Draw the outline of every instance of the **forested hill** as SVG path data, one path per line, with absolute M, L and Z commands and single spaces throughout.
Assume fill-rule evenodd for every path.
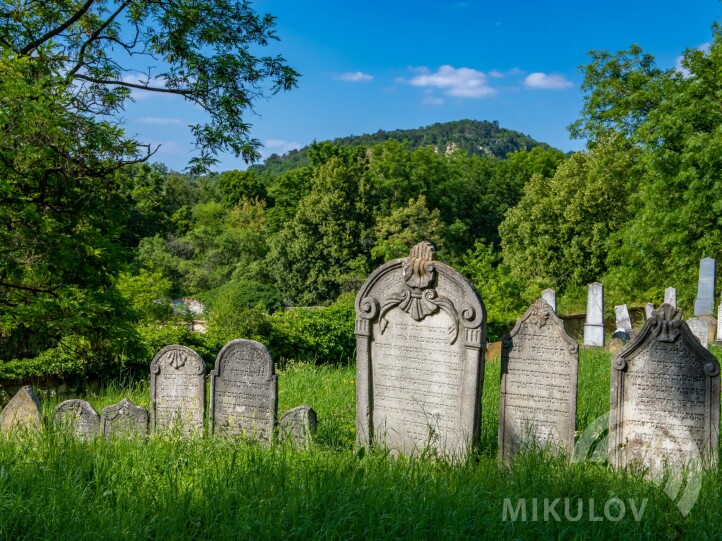
M 509 153 L 521 150 L 529 150 L 538 146 L 549 148 L 547 144 L 538 142 L 529 136 L 516 131 L 499 127 L 498 121 L 459 120 L 450 122 L 438 123 L 415 129 L 386 131 L 380 130 L 373 134 L 355 135 L 334 139 L 333 143 L 342 146 L 371 146 L 391 139 L 408 143 L 410 151 L 427 145 L 442 153 L 450 153 L 457 149 L 469 154 L 488 155 L 503 158 Z M 251 166 L 256 172 L 264 171 L 274 174 L 282 173 L 308 164 L 308 146 L 298 150 L 293 150 L 283 155 L 272 154 L 263 164 Z

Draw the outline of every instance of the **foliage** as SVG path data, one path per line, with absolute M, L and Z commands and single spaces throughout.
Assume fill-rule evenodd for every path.
M 151 322 L 168 320 L 173 314 L 170 295 L 172 284 L 159 270 L 149 271 L 141 268 L 138 274 L 134 275 L 127 272 L 120 274 L 117 283 L 117 288 L 120 293 L 135 311 L 138 319 Z

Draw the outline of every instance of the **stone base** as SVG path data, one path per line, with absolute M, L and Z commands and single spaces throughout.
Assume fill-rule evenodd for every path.
M 605 334 L 603 325 L 593 325 L 585 324 L 584 329 L 584 345 L 598 346 L 603 347 L 605 343 Z

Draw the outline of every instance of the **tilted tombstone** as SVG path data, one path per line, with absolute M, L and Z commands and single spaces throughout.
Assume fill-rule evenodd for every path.
M 91 438 L 95 436 L 99 433 L 100 423 L 100 416 L 90 403 L 86 401 L 77 399 L 71 399 L 63 402 L 54 409 L 53 416 L 54 423 L 62 427 L 66 427 L 71 430 L 74 435 L 81 438 Z
M 150 366 L 151 380 L 151 432 L 178 429 L 185 435 L 203 434 L 205 414 L 205 363 L 197 353 L 188 347 L 177 345 L 171 345 L 160 350 L 154 358 Z
M 285 412 L 279 420 L 279 435 L 281 441 L 289 440 L 300 446 L 307 447 L 310 443 L 317 430 L 317 416 L 315 411 L 310 406 L 302 405 Z
M 148 432 L 149 411 L 144 408 L 137 406 L 128 398 L 124 398 L 117 404 L 105 407 L 101 412 L 101 433 L 106 436 L 119 435 L 141 435 L 145 436 Z
M 626 304 L 615 306 L 615 313 L 616 329 L 625 331 L 628 333 L 632 333 L 632 325 L 628 307 Z
M 683 320 L 681 311 L 665 304 L 654 312 L 637 336 L 613 358 L 610 392 L 609 457 L 612 465 L 623 467 L 633 463 L 642 464 L 654 472 L 661 472 L 665 466 L 677 467 L 694 463 L 712 465 L 717 463 L 719 438 L 720 392 L 720 365 L 716 358 L 699 343 Z
M 557 310 L 556 299 L 556 292 L 553 288 L 549 288 L 542 291 L 542 299 L 554 310 L 555 314 Z
M 697 297 L 694 304 L 694 316 L 711 315 L 714 313 L 715 294 L 714 295 L 715 287 L 716 261 L 712 258 L 704 258 L 700 261 Z
M 38 430 L 42 429 L 42 418 L 39 400 L 30 386 L 26 385 L 17 392 L 5 407 L 0 414 L 0 431 L 7 433 L 22 429 Z
M 357 441 L 359 445 L 378 443 L 397 453 L 412 455 L 428 449 L 448 458 L 463 458 L 479 440 L 481 420 L 481 393 L 483 384 L 486 313 L 480 297 L 468 280 L 448 265 L 437 261 L 434 247 L 428 242 L 421 242 L 412 248 L 409 257 L 390 261 L 373 272 L 361 287 L 356 299 L 357 373 Z
M 652 314 L 655 309 L 655 307 L 653 303 L 647 303 L 645 306 L 645 320 L 651 318 Z
M 708 348 L 708 333 L 709 327 L 707 322 L 700 318 L 693 318 L 686 321 L 689 328 L 692 333 L 699 341 L 703 347 Z
M 578 369 L 578 344 L 565 331 L 563 322 L 544 300 L 540 299 L 517 321 L 513 330 L 502 341 L 500 402 L 499 417 L 499 458 L 503 460 L 528 446 L 550 447 L 571 454 L 574 446 Z
M 664 300 L 664 304 L 669 304 L 675 308 L 677 307 L 676 294 L 676 288 L 672 287 L 665 288 Z
M 586 318 L 586 322 L 584 326 L 584 345 L 600 346 L 604 346 L 605 342 L 604 313 L 604 289 L 601 283 L 595 282 L 588 285 L 588 296 Z
M 278 393 L 278 378 L 275 374 L 273 360 L 264 344 L 251 340 L 239 339 L 230 342 L 218 353 L 214 369 L 211 373 L 210 428 L 211 433 L 232 435 L 237 434 L 263 441 L 272 442 L 277 411 Z

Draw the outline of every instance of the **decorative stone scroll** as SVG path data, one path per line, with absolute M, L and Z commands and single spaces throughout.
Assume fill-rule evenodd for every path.
M 100 423 L 100 416 L 90 403 L 86 401 L 77 399 L 71 399 L 63 402 L 54 409 L 53 416 L 53 421 L 58 425 L 70 429 L 74 435 L 80 438 L 93 438 L 99 433 Z
M 236 434 L 262 441 L 272 442 L 277 412 L 278 390 L 278 378 L 275 374 L 273 361 L 266 347 L 262 344 L 253 340 L 239 339 L 230 342 L 218 353 L 214 369 L 211 373 L 211 394 L 210 409 L 211 433 L 231 435 Z
M 428 242 L 421 242 L 412 248 L 409 257 L 388 262 L 373 272 L 362 286 L 356 299 L 357 375 L 357 443 L 362 446 L 375 443 L 388 447 L 392 452 L 410 455 L 429 449 L 449 458 L 463 458 L 478 441 L 481 421 L 481 394 L 483 383 L 486 312 L 479 295 L 464 277 L 448 265 L 437 261 L 434 246 Z
M 293 441 L 297 446 L 308 447 L 317 430 L 317 414 L 310 406 L 302 405 L 285 412 L 279 420 L 279 435 L 281 441 L 288 440 Z
M 178 345 L 171 345 L 160 350 L 154 358 L 150 366 L 151 378 L 151 432 L 163 431 L 175 428 L 185 435 L 203 434 L 205 414 L 205 364 L 202 358 L 190 348 Z
M 562 450 L 571 456 L 574 446 L 578 369 L 578 343 L 565 332 L 563 322 L 543 299 L 539 299 L 517 322 L 513 330 L 502 341 L 500 402 L 499 417 L 499 459 L 503 460 L 528 446 L 552 447 L 556 450 Z
M 26 385 L 17 392 L 5 407 L 0 414 L 0 431 L 7 433 L 22 429 L 38 430 L 42 430 L 42 419 L 40 403 L 31 386 Z
M 101 411 L 101 433 L 106 436 L 119 435 L 124 435 L 128 436 L 139 435 L 145 436 L 148 432 L 149 411 L 144 408 L 137 406 L 128 398 L 124 398 L 118 403 L 114 405 L 108 406 Z
M 693 463 L 709 466 L 717 463 L 718 456 L 720 401 L 720 365 L 716 358 L 701 345 L 682 318 L 682 312 L 666 304 L 655 311 L 639 333 L 612 361 L 609 433 L 609 456 L 611 464 L 620 467 L 635 463 L 645 465 L 651 472 L 661 472 L 666 466 L 677 467 Z

